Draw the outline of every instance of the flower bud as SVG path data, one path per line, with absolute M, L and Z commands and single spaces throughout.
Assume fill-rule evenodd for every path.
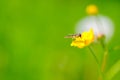
M 88 15 L 94 15 L 98 14 L 98 9 L 96 5 L 89 5 L 88 7 L 87 5 L 86 11 Z

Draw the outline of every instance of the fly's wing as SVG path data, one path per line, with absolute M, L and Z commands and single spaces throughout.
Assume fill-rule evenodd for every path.
M 71 34 L 64 37 L 65 38 L 74 38 L 78 36 L 78 34 Z

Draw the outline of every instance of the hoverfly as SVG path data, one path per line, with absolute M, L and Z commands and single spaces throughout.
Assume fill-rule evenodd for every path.
M 81 37 L 81 34 L 70 34 L 64 37 L 65 38 L 70 38 L 75 39 L 77 37 Z

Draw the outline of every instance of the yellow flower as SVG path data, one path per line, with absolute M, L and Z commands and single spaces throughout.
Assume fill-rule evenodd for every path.
M 82 35 L 77 37 L 73 40 L 75 41 L 72 41 L 71 46 L 76 46 L 74 47 L 82 48 L 86 46 L 87 46 L 94 41 L 94 33 L 92 29 L 91 28 L 88 32 L 84 32 L 81 34 Z
M 98 14 L 98 9 L 96 5 L 90 5 L 88 6 L 87 6 L 86 10 L 87 14 L 91 15 L 95 15 Z

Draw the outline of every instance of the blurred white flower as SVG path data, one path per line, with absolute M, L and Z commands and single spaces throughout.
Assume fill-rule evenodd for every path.
M 111 19 L 108 18 L 108 17 L 100 15 L 96 15 L 98 16 L 88 16 L 85 18 L 79 21 L 76 26 L 75 32 L 77 33 L 81 33 L 85 31 L 87 31 L 91 28 L 93 28 L 95 36 L 101 35 L 105 35 L 106 39 L 106 42 L 108 42 L 111 38 L 113 36 L 114 30 L 113 21 L 112 23 Z

